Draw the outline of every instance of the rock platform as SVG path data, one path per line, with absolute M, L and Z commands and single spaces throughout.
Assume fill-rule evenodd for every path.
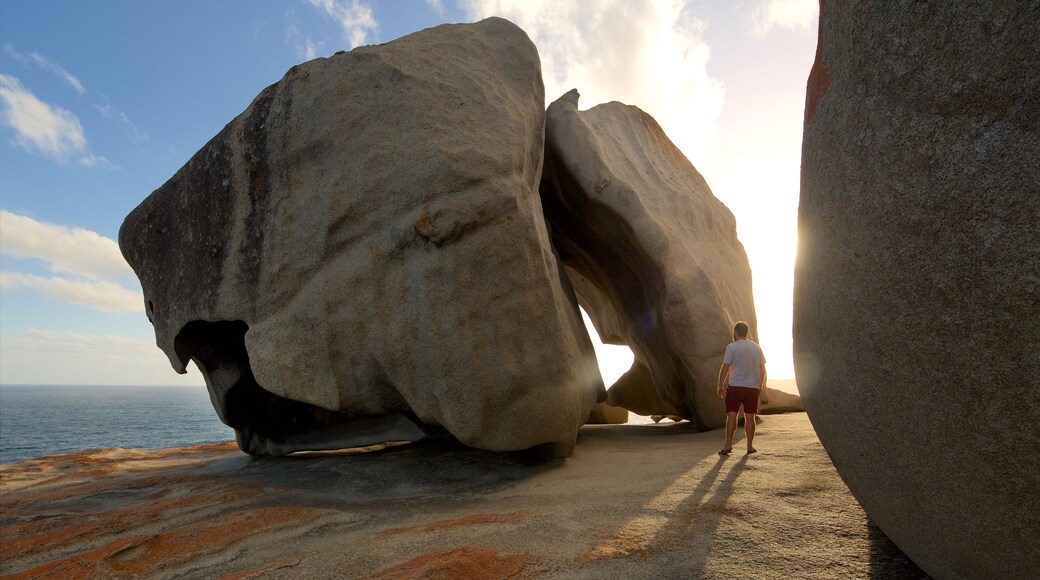
M 698 433 L 688 424 L 584 426 L 572 457 L 531 466 L 514 455 L 428 443 L 378 446 L 366 450 L 299 454 L 278 458 L 255 458 L 239 452 L 234 443 L 152 451 L 114 449 L 53 456 L 0 466 L 0 574 L 6 577 L 79 577 L 348 578 L 662 577 L 675 578 L 733 578 L 751 571 L 756 578 L 925 577 L 870 521 L 841 481 L 803 412 L 765 417 L 756 437 L 757 455 L 718 456 L 721 432 Z

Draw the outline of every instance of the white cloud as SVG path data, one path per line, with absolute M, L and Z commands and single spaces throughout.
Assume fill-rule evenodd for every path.
M 0 272 L 0 289 L 11 291 L 25 289 L 38 291 L 58 300 L 88 306 L 95 309 L 110 312 L 144 312 L 143 299 L 140 293 L 111 282 L 60 277 L 46 277 L 15 272 Z
M 187 375 L 179 375 L 172 371 L 167 359 L 151 340 L 109 335 L 85 334 L 66 331 L 50 331 L 29 329 L 24 336 L 0 339 L 0 384 L 38 384 L 167 385 L 204 385 L 204 380 L 192 364 Z
M 308 60 L 315 59 L 318 55 L 320 50 L 324 47 L 324 43 L 320 42 L 314 42 L 308 38 L 303 48 L 303 56 Z
M 119 123 L 123 129 L 124 133 L 135 143 L 143 143 L 149 141 L 149 134 L 131 121 L 129 117 L 123 112 L 117 109 L 105 97 L 106 103 L 104 106 L 98 105 L 93 106 L 99 111 L 103 118 L 115 121 Z
M 754 32 L 758 37 L 763 37 L 771 31 L 774 27 L 810 33 L 816 30 L 817 19 L 819 14 L 819 0 L 764 0 L 752 13 L 752 23 Z
M 3 50 L 16 60 L 25 64 L 31 65 L 34 64 L 52 73 L 75 90 L 81 95 L 85 94 L 86 90 L 78 78 L 50 59 L 36 52 L 25 54 L 19 52 L 10 45 L 6 45 Z
M 41 260 L 47 264 L 49 270 L 58 275 L 49 277 L 10 271 L 0 273 L 0 289 L 7 291 L 34 290 L 59 300 L 88 306 L 99 310 L 113 312 L 143 312 L 143 299 L 136 287 L 136 279 L 132 270 L 122 257 L 115 241 L 89 230 L 40 222 L 31 218 L 0 210 L 0 253 L 16 258 Z
M 443 17 L 445 13 L 445 8 L 443 4 L 442 0 L 425 0 L 430 7 L 439 17 Z
M 73 113 L 59 106 L 43 102 L 24 86 L 18 78 L 7 75 L 0 75 L 0 97 L 2 101 L 1 119 L 3 123 L 12 127 L 17 134 L 15 144 L 29 151 L 37 151 L 63 164 L 67 163 L 72 156 L 80 156 L 77 163 L 82 166 L 91 168 L 122 169 L 104 157 L 90 153 L 81 123 Z M 19 62 L 40 67 L 51 72 L 82 95 L 87 91 L 79 80 L 55 62 L 36 52 L 24 54 L 6 44 L 3 51 Z M 126 134 L 136 143 L 142 143 L 148 140 L 148 134 L 133 123 L 126 114 L 115 109 L 108 103 L 104 106 L 95 105 L 104 118 L 115 120 L 121 124 Z
M 15 144 L 29 151 L 37 151 L 61 163 L 66 163 L 71 155 L 87 153 L 87 142 L 78 118 L 70 112 L 60 107 L 42 102 L 34 94 L 24 87 L 18 79 L 4 74 L 0 75 L 0 120 L 15 130 L 16 134 Z
M 356 0 L 306 0 L 309 4 L 323 12 L 325 16 L 329 18 L 342 28 L 344 38 L 349 44 L 348 49 L 364 44 L 371 34 L 378 30 L 378 25 L 374 18 L 371 6 L 367 3 Z
M 92 154 L 88 154 L 78 160 L 78 164 L 85 167 L 92 168 L 96 167 L 113 170 L 122 170 L 122 167 L 113 163 L 104 156 L 97 156 Z
M 99 281 L 136 281 L 134 273 L 122 256 L 115 241 L 89 230 L 41 222 L 28 217 L 0 210 L 0 252 L 13 257 L 38 259 L 47 262 L 51 271 L 60 274 L 69 274 Z
M 497 15 L 511 20 L 526 31 L 539 49 L 547 100 L 551 102 L 572 88 L 577 88 L 582 96 L 580 104 L 583 108 L 614 100 L 637 106 L 651 114 L 689 158 L 696 159 L 706 154 L 715 135 L 725 93 L 722 83 L 708 75 L 709 47 L 702 37 L 704 23 L 685 10 L 682 2 L 671 0 L 605 1 L 593 3 L 576 0 L 465 0 L 461 3 L 471 18 L 478 19 Z
M 129 354 L 154 354 L 156 349 L 155 343 L 151 340 L 108 335 L 98 335 L 77 333 L 69 331 L 49 331 L 34 329 L 28 329 L 24 340 L 43 342 L 56 346 L 61 346 L 64 351 L 77 351 L 83 353 L 99 353 L 115 350 L 123 351 Z
M 299 36 L 299 30 L 296 22 L 295 11 L 289 9 L 285 14 L 284 42 L 287 44 L 295 38 Z
M 301 59 L 310 60 L 316 58 L 324 53 L 325 42 L 319 41 L 314 41 L 309 35 L 304 39 L 297 23 L 295 12 L 290 10 L 285 13 L 285 20 L 286 18 L 284 41 L 286 45 L 291 44 L 295 46 L 296 52 Z

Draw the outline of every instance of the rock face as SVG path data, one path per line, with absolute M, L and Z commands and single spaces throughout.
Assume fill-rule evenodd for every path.
M 603 390 L 592 349 L 565 277 L 549 242 L 538 194 L 543 158 L 543 88 L 537 51 L 521 29 L 494 17 L 473 25 L 444 25 L 383 45 L 366 47 L 299 65 L 262 93 L 167 182 L 129 215 L 120 230 L 120 249 L 141 280 L 157 342 L 180 373 L 192 359 L 203 373 L 220 418 L 236 430 L 241 449 L 262 455 L 417 437 L 442 428 L 467 445 L 501 452 L 551 444 L 557 454 L 567 454 Z
M 803 153 L 794 321 L 795 361 L 800 389 L 812 423 L 844 480 L 870 516 L 906 554 L 935 578 L 1034 578 L 1040 566 L 1040 431 L 1036 420 L 1040 415 L 1040 331 L 1036 322 L 1040 292 L 1040 56 L 1040 2 L 968 2 L 827 2 L 822 12 L 820 44 L 808 89 Z
M 725 420 L 724 404 L 715 395 L 718 372 L 734 321 L 744 319 L 756 329 L 750 266 L 737 236 L 733 214 L 712 194 L 703 178 L 648 115 L 639 109 L 614 102 L 578 112 L 578 92 L 572 91 L 549 106 L 546 119 L 546 162 L 540 193 L 555 245 L 567 269 L 581 275 L 583 282 L 574 282 L 580 303 L 590 304 L 589 314 L 605 340 L 630 344 L 636 358 L 632 369 L 609 391 L 622 390 L 608 401 L 645 414 L 682 415 L 703 429 L 721 427 Z M 639 408 L 626 405 L 623 400 L 638 401 Z

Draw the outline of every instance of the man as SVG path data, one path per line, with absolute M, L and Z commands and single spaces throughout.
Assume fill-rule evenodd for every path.
M 726 428 L 726 440 L 723 449 L 719 451 L 719 455 L 727 455 L 732 452 L 732 444 L 737 425 L 737 413 L 743 404 L 748 455 L 756 452 L 753 442 L 755 431 L 755 417 L 760 399 L 765 392 L 766 378 L 765 357 L 759 345 L 747 339 L 749 328 L 747 322 L 737 321 L 733 330 L 733 342 L 727 346 L 724 357 L 724 361 L 720 369 L 717 390 L 718 397 L 725 399 L 727 415 Z

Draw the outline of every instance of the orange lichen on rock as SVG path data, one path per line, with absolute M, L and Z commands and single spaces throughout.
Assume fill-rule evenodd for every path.
M 388 580 L 449 578 L 456 580 L 476 580 L 488 578 L 523 578 L 525 570 L 534 563 L 534 558 L 528 555 L 503 555 L 489 549 L 477 546 L 463 546 L 457 548 L 441 550 L 427 553 L 408 561 L 379 571 L 370 577 Z
M 192 493 L 216 492 L 212 485 L 219 480 L 209 476 L 191 475 L 142 477 L 97 481 L 89 480 L 61 485 L 47 485 L 45 491 L 27 490 L 27 493 L 17 493 L 7 490 L 0 490 L 4 495 L 4 500 L 0 502 L 0 512 L 6 517 L 38 514 L 40 506 L 47 506 L 57 501 L 71 502 L 106 493 L 142 492 L 141 499 L 159 499 L 173 487 L 190 487 Z
M 645 559 L 650 555 L 649 544 L 650 539 L 642 534 L 621 530 L 616 536 L 600 542 L 591 550 L 581 556 L 581 561 L 587 561 L 622 558 L 628 558 Z
M 647 514 L 630 519 L 613 533 L 612 537 L 605 538 L 597 543 L 594 548 L 581 556 L 582 561 L 622 558 L 645 559 L 657 551 L 655 547 L 660 545 L 662 539 L 661 535 L 670 525 L 669 518 L 659 514 Z
M 275 560 L 264 566 L 224 575 L 219 578 L 219 580 L 248 580 L 276 570 L 280 570 L 297 566 L 307 558 L 315 556 L 315 552 L 304 552 L 283 557 Z
M 593 549 L 581 555 L 581 561 L 607 560 L 620 558 L 646 560 L 657 557 L 684 544 L 691 535 L 715 529 L 719 521 L 726 517 L 740 518 L 743 514 L 724 499 L 699 502 L 692 505 L 682 507 L 667 516 L 640 516 L 629 521 L 615 532 L 613 536 L 599 541 Z
M 65 454 L 46 456 L 6 465 L 0 466 L 0 492 L 6 493 L 34 486 L 51 485 L 58 483 L 75 483 L 82 480 L 100 479 L 118 472 L 148 472 L 179 467 L 187 463 L 216 459 L 235 451 L 238 446 L 233 442 L 154 450 L 127 449 L 115 448 L 83 451 Z
M 228 502 L 234 498 L 233 493 L 203 496 L 191 496 L 168 499 L 142 505 L 99 513 L 42 519 L 8 525 L 0 527 L 0 561 L 15 555 L 31 554 L 65 545 L 73 541 L 81 541 L 100 536 L 118 534 L 139 526 L 166 519 L 178 511 L 182 512 L 202 506 Z
M 221 551 L 250 535 L 315 518 L 319 514 L 317 509 L 292 506 L 281 506 L 237 511 L 215 518 L 183 526 L 166 533 L 148 536 L 139 536 L 118 540 L 98 549 L 46 564 L 10 577 L 14 578 L 61 577 L 104 577 L 118 575 L 138 575 L 147 574 L 209 554 Z
M 694 523 L 701 522 L 706 519 L 712 519 L 717 520 L 723 517 L 742 517 L 742 512 L 725 500 L 720 502 L 712 502 L 700 503 L 683 510 L 681 514 L 687 522 Z
M 529 514 L 523 511 L 483 514 L 476 514 L 459 518 L 440 520 L 426 524 L 393 528 L 383 531 L 381 535 L 395 535 L 414 532 L 425 532 L 458 527 L 488 524 L 516 523 L 528 518 Z
M 166 459 L 184 457 L 190 457 L 236 450 L 237 446 L 234 441 L 221 442 L 223 443 L 206 444 L 184 447 L 165 448 L 152 450 L 137 449 L 112 448 L 96 450 L 89 450 L 57 456 L 85 466 L 132 461 Z
M 423 213 L 419 220 L 416 221 L 414 225 L 416 231 L 425 238 L 432 238 L 437 234 L 437 230 L 433 225 L 432 221 L 429 215 Z

